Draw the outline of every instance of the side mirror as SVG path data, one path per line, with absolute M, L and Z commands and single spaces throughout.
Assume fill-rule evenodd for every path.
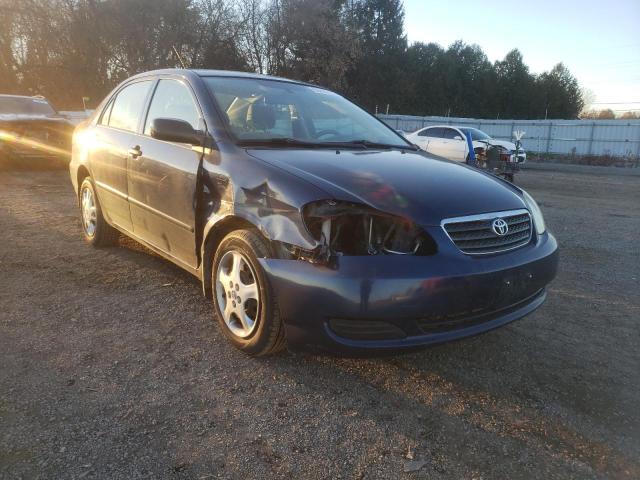
M 453 138 L 456 140 L 462 141 L 464 139 L 460 136 L 458 135 Z
M 195 145 L 203 145 L 205 138 L 203 133 L 194 129 L 188 122 L 182 120 L 167 118 L 157 118 L 152 121 L 150 129 L 151 137 L 156 139 L 170 142 L 183 143 Z

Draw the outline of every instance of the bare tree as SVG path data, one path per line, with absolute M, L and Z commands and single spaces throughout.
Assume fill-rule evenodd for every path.
M 490 65 L 481 49 L 457 41 L 447 49 L 421 45 L 408 46 L 403 27 L 404 11 L 401 0 L 0 0 L 0 91 L 47 95 L 56 105 L 79 109 L 83 97 L 90 97 L 94 106 L 116 84 L 134 74 L 152 69 L 181 66 L 173 50 L 177 50 L 188 67 L 245 70 L 291 77 L 330 87 L 348 94 L 369 108 L 387 104 L 408 113 L 443 112 L 443 104 L 461 114 L 488 115 L 498 108 L 501 116 L 539 117 L 547 111 L 553 117 L 575 117 L 586 97 L 569 71 L 562 64 L 541 75 L 532 75 L 518 52 L 511 52 L 503 61 Z
M 238 10 L 239 14 L 240 33 L 239 38 L 239 49 L 250 69 L 259 73 L 267 73 L 269 69 L 268 48 L 266 34 L 267 10 L 267 4 L 265 0 L 247 0 L 240 3 Z

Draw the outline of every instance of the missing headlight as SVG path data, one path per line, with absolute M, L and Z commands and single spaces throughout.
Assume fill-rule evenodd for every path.
M 303 212 L 306 225 L 310 233 L 333 254 L 354 256 L 387 254 L 400 255 L 430 255 L 436 252 L 435 242 L 424 230 L 408 219 L 378 211 L 363 205 L 342 202 L 326 201 L 312 203 L 306 206 Z

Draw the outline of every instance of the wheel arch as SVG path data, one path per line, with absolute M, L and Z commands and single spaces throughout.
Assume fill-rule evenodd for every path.
M 205 235 L 202 246 L 202 265 L 201 269 L 202 273 L 202 283 L 203 293 L 207 299 L 212 299 L 212 283 L 211 279 L 212 271 L 212 260 L 219 245 L 226 235 L 236 230 L 243 229 L 251 229 L 256 231 L 268 241 L 270 240 L 265 237 L 258 227 L 245 218 L 234 215 L 229 215 L 216 221 L 210 222 L 205 227 L 204 235 Z
M 90 173 L 88 169 L 85 165 L 80 165 L 77 170 L 76 174 L 77 186 L 76 196 L 79 197 L 80 189 L 81 185 L 85 178 L 90 177 L 91 177 Z

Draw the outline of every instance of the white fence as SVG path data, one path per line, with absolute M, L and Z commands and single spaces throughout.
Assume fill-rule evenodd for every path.
M 605 155 L 636 158 L 640 157 L 640 120 L 496 120 L 442 117 L 424 117 L 400 115 L 386 115 L 382 114 L 377 116 L 393 128 L 407 132 L 411 132 L 426 126 L 437 125 L 458 125 L 477 128 L 498 139 L 510 140 L 513 132 L 518 130 L 526 132 L 522 142 L 526 151 L 541 154 L 578 155 L 583 156 L 593 155 L 598 156 Z

